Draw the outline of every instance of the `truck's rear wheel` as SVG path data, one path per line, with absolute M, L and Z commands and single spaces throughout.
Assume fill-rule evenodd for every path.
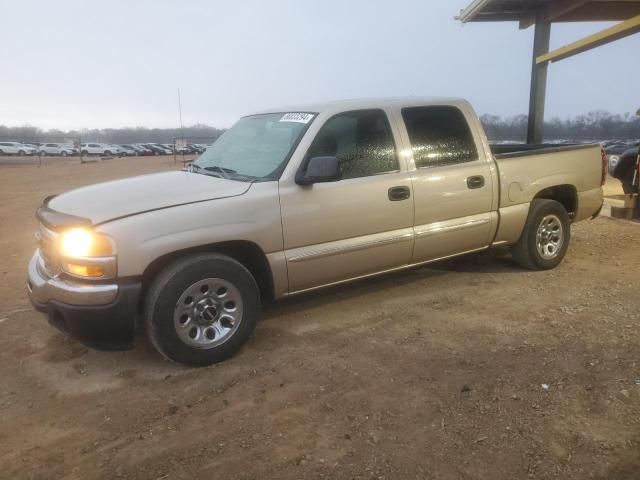
M 513 259 L 521 266 L 533 270 L 545 270 L 554 268 L 561 263 L 569 246 L 570 236 L 570 222 L 568 214 L 563 205 L 556 201 L 545 199 L 534 199 L 531 204 L 530 210 L 521 237 L 512 250 Z
M 236 260 L 221 254 L 195 254 L 181 258 L 167 266 L 154 280 L 148 291 L 144 314 L 148 336 L 157 350 L 170 360 L 193 366 L 205 366 L 227 359 L 237 352 L 249 338 L 255 326 L 260 310 L 260 298 L 256 282 L 248 270 Z

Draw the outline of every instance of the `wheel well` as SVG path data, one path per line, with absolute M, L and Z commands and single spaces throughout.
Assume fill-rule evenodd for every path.
M 572 218 L 577 211 L 578 202 L 577 195 L 577 191 L 575 187 L 571 185 L 559 185 L 557 186 L 549 187 L 537 193 L 534 199 L 547 199 L 554 200 L 562 204 Z
M 142 306 L 148 287 L 159 272 L 172 261 L 179 257 L 189 254 L 207 252 L 224 254 L 238 261 L 249 270 L 258 285 L 262 301 L 266 303 L 273 300 L 274 296 L 272 272 L 265 254 L 257 244 L 249 241 L 231 241 L 211 244 L 181 250 L 164 255 L 154 260 L 145 270 L 142 276 L 142 293 L 140 306 Z

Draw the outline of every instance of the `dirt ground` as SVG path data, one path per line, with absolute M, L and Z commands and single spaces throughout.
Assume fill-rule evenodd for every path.
M 34 211 L 44 196 L 97 181 L 176 168 L 172 158 L 135 158 L 80 165 L 74 160 L 53 162 L 44 166 L 0 166 L 0 250 L 0 478 L 5 479 L 184 479 L 345 478 L 368 479 L 640 479 L 640 279 L 640 224 L 603 218 L 574 225 L 569 255 L 557 270 L 536 273 L 520 270 L 498 253 L 471 256 L 311 294 L 270 306 L 248 345 L 234 359 L 210 368 L 190 369 L 167 363 L 141 338 L 135 351 L 114 353 L 96 352 L 65 338 L 29 307 L 23 286 L 26 265 L 34 247 Z

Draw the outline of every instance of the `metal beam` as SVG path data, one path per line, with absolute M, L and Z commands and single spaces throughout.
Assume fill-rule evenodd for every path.
M 624 20 L 634 15 L 638 14 L 639 3 L 624 3 L 614 0 L 602 0 L 594 10 L 593 0 L 557 0 L 540 7 L 545 13 L 545 20 L 552 22 L 564 22 L 594 20 Z M 519 18 L 519 29 L 526 29 L 536 23 L 536 12 L 530 12 L 522 11 Z M 635 9 L 632 14 L 619 16 L 625 12 L 620 9 L 625 7 L 627 12 L 630 8 Z M 614 13 L 614 7 L 618 9 Z
M 540 56 L 547 53 L 549 48 L 551 24 L 544 17 L 544 12 L 538 12 L 536 20 L 534 38 L 532 61 L 531 82 L 528 123 L 527 132 L 527 143 L 543 143 L 543 137 L 544 117 L 548 63 L 538 64 L 536 60 Z
M 524 15 L 524 14 L 520 17 L 519 22 L 519 29 L 523 30 L 528 28 L 536 23 L 536 20 L 537 16 L 536 12 L 531 12 L 531 13 Z
M 608 0 L 604 1 L 593 1 L 586 3 L 582 6 L 565 14 L 559 16 L 553 21 L 558 22 L 573 22 L 596 21 L 624 21 L 632 17 L 640 14 L 640 2 L 636 1 L 623 1 Z
M 640 32 L 640 14 L 626 21 L 597 33 L 550 52 L 537 55 L 534 62 L 538 65 L 541 65 L 562 60 L 597 47 L 620 39 L 631 35 Z
M 546 19 L 549 21 L 553 21 L 560 17 L 569 13 L 576 9 L 585 5 L 590 0 L 566 0 L 562 1 L 558 1 L 548 4 L 547 8 Z

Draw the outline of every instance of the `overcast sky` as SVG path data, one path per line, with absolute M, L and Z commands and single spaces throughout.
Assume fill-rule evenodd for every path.
M 80 128 L 134 126 L 167 127 L 178 125 L 177 88 L 181 88 L 184 125 L 203 123 L 220 127 L 229 126 L 239 115 L 274 106 L 345 98 L 412 95 L 457 96 L 469 99 L 478 112 L 509 116 L 527 112 L 533 28 L 521 31 L 516 23 L 461 24 L 452 17 L 472 0 L 185 0 L 181 1 L 133 0 L 86 1 L 78 0 L 0 0 L 0 124 L 13 125 L 29 124 L 45 128 Z M 635 112 L 640 106 L 640 34 L 550 66 L 546 118 L 565 117 L 603 108 L 614 113 Z M 599 23 L 555 24 L 552 29 L 552 49 L 609 26 Z

